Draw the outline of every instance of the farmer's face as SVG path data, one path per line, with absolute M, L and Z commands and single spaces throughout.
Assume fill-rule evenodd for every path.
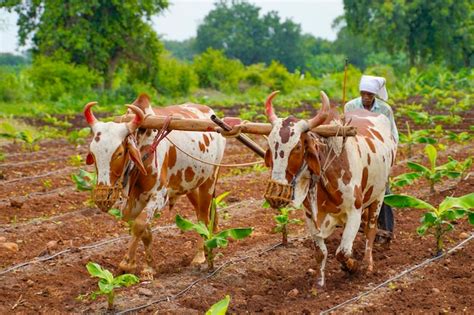
M 365 91 L 361 91 L 360 93 L 362 100 L 363 106 L 369 109 L 371 108 L 375 98 L 375 94 Z

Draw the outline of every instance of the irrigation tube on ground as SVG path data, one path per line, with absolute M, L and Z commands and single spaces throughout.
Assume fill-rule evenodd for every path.
M 471 236 L 450 249 L 446 252 L 440 255 L 426 260 L 419 264 L 414 266 L 387 280 L 373 288 L 369 290 L 364 292 L 361 294 L 343 302 L 335 306 L 320 313 L 320 315 L 330 314 L 329 313 L 349 304 L 358 300 L 365 296 L 366 296 L 378 289 L 400 278 L 409 273 L 441 258 L 451 253 L 465 244 L 474 238 L 474 234 L 471 234 Z
M 106 240 L 91 244 L 78 247 L 70 248 L 64 250 L 56 253 L 49 256 L 38 258 L 30 261 L 17 264 L 2 271 L 0 271 L 0 276 L 10 272 L 28 265 L 36 263 L 50 260 L 60 255 L 78 250 L 90 249 L 100 247 L 107 244 L 115 242 L 122 239 L 126 239 L 132 237 L 129 235 L 120 236 L 115 238 Z M 176 227 L 176 224 L 165 226 L 152 228 L 152 233 L 158 230 L 162 230 Z

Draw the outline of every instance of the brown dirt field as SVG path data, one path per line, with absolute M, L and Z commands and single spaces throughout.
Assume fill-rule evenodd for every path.
M 219 210 L 221 228 L 252 226 L 255 230 L 250 238 L 229 245 L 216 260 L 216 267 L 224 266 L 211 278 L 205 267 L 191 267 L 190 263 L 194 255 L 197 236 L 191 232 L 182 233 L 173 225 L 176 212 L 195 220 L 193 210 L 186 198 L 181 199 L 173 212 L 165 210 L 160 218 L 154 221 L 153 251 L 157 274 L 154 279 L 119 291 L 116 300 L 116 312 L 162 300 L 139 311 L 143 313 L 201 314 L 227 294 L 231 295 L 230 313 L 319 313 L 362 293 L 416 264 L 432 257 L 434 240 L 431 236 L 419 237 L 415 232 L 422 210 L 396 209 L 396 237 L 389 246 L 377 245 L 374 250 L 375 271 L 368 275 L 362 270 L 351 276 L 341 270 L 334 256 L 342 232 L 340 228 L 327 241 L 329 253 L 326 275 L 327 286 L 322 290 L 315 285 L 319 270 L 313 243 L 307 236 L 304 225 L 291 225 L 290 230 L 291 243 L 286 247 L 278 246 L 266 252 L 261 252 L 279 243 L 281 236 L 272 232 L 274 225 L 274 211 L 261 208 L 269 171 L 249 167 L 241 169 L 222 168 L 217 194 L 230 190 L 226 207 Z M 90 261 L 97 262 L 114 273 L 125 252 L 129 238 L 126 226 L 90 205 L 87 192 L 76 192 L 69 175 L 79 169 L 68 164 L 69 155 L 80 154 L 85 158 L 87 147 L 75 147 L 62 140 L 41 142 L 40 152 L 23 152 L 19 145 L 2 146 L 6 158 L 0 166 L 0 237 L 19 246 L 19 252 L 9 251 L 0 246 L 0 313 L 105 313 L 106 301 L 102 296 L 95 301 L 75 299 L 80 295 L 97 290 L 97 280 L 89 277 L 85 265 Z M 378 290 L 358 301 L 338 309 L 334 313 L 474 313 L 473 272 L 474 242 L 470 241 L 461 249 Z M 464 182 L 448 181 L 436 186 L 441 196 L 431 195 L 424 181 L 399 190 L 437 204 L 446 196 L 460 196 L 474 191 L 474 179 L 472 175 Z M 258 160 L 256 156 L 232 139 L 228 143 L 224 163 L 237 163 Z M 441 151 L 439 161 L 446 162 L 448 154 L 460 160 L 474 154 L 474 144 L 450 145 L 445 153 Z M 474 231 L 472 227 L 462 221 L 446 242 L 446 247 L 452 247 Z M 354 245 L 355 257 L 361 259 L 366 240 L 360 233 Z M 396 175 L 407 171 L 403 153 L 392 173 Z M 414 160 L 425 162 L 421 146 L 416 146 Z M 201 280 L 184 294 L 168 300 L 196 280 Z M 24 262 L 32 262 L 10 271 L 11 267 Z M 144 257 L 139 246 L 139 268 Z M 151 296 L 143 295 L 143 289 L 150 290 Z M 297 210 L 293 217 L 304 217 Z M 258 142 L 264 146 L 264 139 Z

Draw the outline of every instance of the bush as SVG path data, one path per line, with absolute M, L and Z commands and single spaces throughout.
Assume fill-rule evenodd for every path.
M 230 92 L 237 91 L 239 79 L 244 68 L 243 64 L 240 61 L 226 58 L 223 52 L 210 48 L 203 53 L 195 57 L 193 65 L 195 73 L 197 74 L 199 81 L 199 87 L 204 88 L 213 88 L 222 91 Z
M 168 55 L 161 55 L 159 61 L 159 69 L 155 85 L 158 91 L 164 95 L 176 97 L 177 96 L 184 96 L 188 94 L 193 87 L 197 86 L 198 79 L 191 66 L 187 65 Z
M 344 75 L 344 71 L 334 73 L 324 76 L 319 82 L 319 89 L 325 91 L 328 95 L 331 100 L 342 100 L 343 90 Z M 362 73 L 360 70 L 352 65 L 349 65 L 347 71 L 346 94 L 346 102 L 351 99 L 359 96 L 359 84 Z
M 288 93 L 292 91 L 296 86 L 300 77 L 296 74 L 289 73 L 285 66 L 276 61 L 272 61 L 272 63 L 268 67 L 263 73 L 264 85 L 270 88 L 270 90 L 279 90 L 283 93 Z
M 17 102 L 22 101 L 27 98 L 27 93 L 25 93 L 25 82 L 21 80 L 21 75 L 13 68 L 9 66 L 0 66 L 0 77 L 2 78 L 0 81 L 0 101 L 7 102 Z
M 32 84 L 34 99 L 40 101 L 52 101 L 54 102 L 62 100 L 85 100 L 95 93 L 93 89 L 101 84 L 101 78 L 98 74 L 90 70 L 85 66 L 79 66 L 41 56 L 36 58 L 31 68 L 26 71 L 27 78 Z
M 307 71 L 311 73 L 315 77 L 321 77 L 325 74 L 332 73 L 344 70 L 345 56 L 340 54 L 318 54 L 320 55 L 315 55 L 310 58 L 306 63 L 306 67 Z

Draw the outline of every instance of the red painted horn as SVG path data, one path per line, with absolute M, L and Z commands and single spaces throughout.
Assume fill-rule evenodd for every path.
M 280 92 L 278 91 L 273 91 L 267 98 L 265 104 L 266 115 L 270 123 L 273 123 L 278 118 L 274 112 L 273 106 L 272 103 L 272 99 Z
M 138 107 L 134 105 L 125 105 L 136 114 L 133 120 L 126 124 L 129 130 L 131 134 L 132 133 L 140 126 L 144 119 L 144 114 L 142 110 Z
M 86 104 L 84 108 L 84 115 L 86 119 L 86 120 L 90 126 L 94 125 L 97 121 L 91 110 L 91 107 L 97 104 L 97 102 L 90 102 Z

